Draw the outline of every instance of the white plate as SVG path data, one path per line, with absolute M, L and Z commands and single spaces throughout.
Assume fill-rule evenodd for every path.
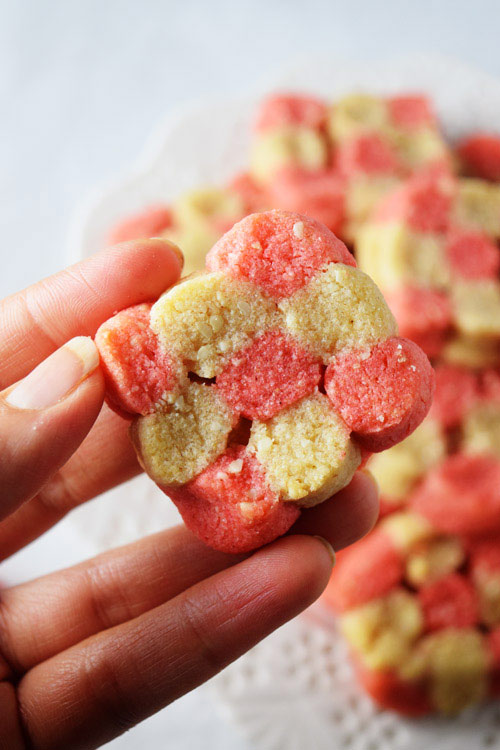
M 500 748 L 500 706 L 491 705 L 467 712 L 453 722 L 435 719 L 416 722 L 405 721 L 392 714 L 377 711 L 354 684 L 343 643 L 335 631 L 334 623 L 314 609 L 316 620 L 305 617 L 287 625 L 225 671 L 213 684 L 216 694 L 258 750 L 418 750 L 427 745 L 435 750 Z M 180 191 L 199 185 L 221 183 L 245 166 L 252 118 L 258 96 L 227 102 L 204 102 L 182 109 L 161 123 L 132 171 L 114 184 L 96 192 L 76 216 L 70 238 L 71 260 L 85 257 L 102 247 L 110 225 L 127 214 L 157 200 L 172 200 Z M 432 96 L 447 135 L 452 139 L 476 129 L 500 129 L 500 82 L 479 71 L 444 57 L 416 56 L 394 60 L 357 63 L 327 59 L 304 60 L 274 78 L 267 90 L 305 90 L 332 99 L 356 89 L 385 94 L 400 91 L 422 91 Z M 96 551 L 127 541 L 178 521 L 175 509 L 147 478 L 141 477 L 73 513 L 75 526 L 92 542 Z

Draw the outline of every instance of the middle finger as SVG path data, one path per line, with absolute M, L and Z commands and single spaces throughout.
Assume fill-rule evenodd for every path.
M 0 650 L 14 667 L 22 672 L 57 653 L 106 628 L 128 621 L 172 598 L 201 580 L 232 565 L 242 558 L 217 552 L 207 547 L 182 526 L 147 537 L 135 543 L 104 554 L 74 567 L 4 591 L 0 600 Z M 337 549 L 367 533 L 372 526 L 377 504 L 377 492 L 372 480 L 358 472 L 351 484 L 315 511 L 306 511 L 296 526 L 296 533 L 321 534 Z M 304 527 L 309 512 L 313 520 Z M 348 538 L 342 529 L 346 524 L 349 529 Z

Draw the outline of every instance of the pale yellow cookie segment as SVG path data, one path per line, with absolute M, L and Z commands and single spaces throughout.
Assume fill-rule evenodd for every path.
M 430 699 L 436 710 L 446 715 L 454 715 L 469 706 L 477 703 L 485 697 L 487 688 L 488 652 L 483 635 L 473 628 L 447 628 L 429 635 L 422 639 L 413 653 L 399 671 L 400 676 L 404 679 L 428 678 L 430 683 Z
M 452 286 L 451 295 L 452 305 L 457 327 L 465 335 L 475 337 L 500 337 L 500 282 L 496 280 L 489 280 L 467 281 L 456 281 Z
M 366 94 L 353 94 L 340 99 L 332 106 L 328 120 L 327 126 L 329 134 L 333 141 L 343 141 L 359 135 L 365 132 L 382 131 L 388 129 L 390 121 L 387 105 L 382 99 Z
M 345 347 L 353 347 L 357 349 L 368 347 L 385 338 L 395 335 L 397 328 L 395 321 L 380 291 L 368 275 L 356 268 L 339 263 L 331 263 L 319 270 L 308 283 L 291 297 L 280 301 L 279 307 L 284 316 L 284 323 L 289 332 L 327 363 L 333 354 Z
M 231 356 L 250 342 L 258 334 L 280 323 L 276 304 L 260 293 L 255 286 L 245 281 L 232 279 L 224 274 L 218 272 L 199 275 L 181 282 L 161 297 L 151 309 L 151 326 L 167 349 L 174 352 L 184 363 L 187 369 L 203 377 L 211 378 L 219 374 Z
M 452 220 L 456 224 L 464 228 L 482 231 L 492 237 L 500 238 L 500 185 L 477 179 L 466 179 L 459 180 L 457 196 L 454 202 Z
M 173 241 L 182 249 L 185 260 L 183 275 L 188 275 L 194 271 L 203 270 L 207 253 L 219 238 L 222 233 L 218 226 L 231 225 L 244 215 L 244 209 L 241 197 L 235 193 L 222 188 L 208 187 L 186 192 L 171 206 L 174 220 L 174 227 L 164 233 L 165 237 Z
M 414 171 L 420 166 L 443 159 L 447 159 L 449 153 L 449 149 L 441 136 L 436 130 L 429 128 L 421 128 L 417 132 L 413 131 L 396 130 L 390 135 L 390 140 L 400 159 L 410 171 Z
M 345 238 L 352 242 L 357 240 L 358 234 L 362 229 L 381 200 L 396 188 L 400 181 L 397 177 L 390 176 L 356 175 L 349 180 L 346 187 L 345 204 L 346 221 L 343 231 Z
M 214 219 L 229 222 L 232 220 L 236 221 L 243 213 L 243 205 L 241 197 L 235 193 L 222 188 L 212 187 L 206 187 L 187 192 L 174 202 L 172 208 L 175 219 L 180 223 L 187 226 L 196 223 L 213 223 Z
M 418 588 L 434 582 L 447 575 L 459 569 L 465 561 L 465 553 L 463 547 L 458 538 L 449 536 L 424 541 L 411 551 L 406 560 L 406 579 L 409 583 Z
M 388 291 L 400 288 L 403 283 L 437 289 L 446 289 L 450 283 L 449 266 L 445 255 L 444 240 L 440 234 L 413 232 L 402 222 L 394 221 L 387 222 L 370 222 L 359 231 L 357 238 L 356 256 L 360 268 L 370 275 L 381 288 Z
M 488 571 L 477 569 L 473 575 L 474 584 L 479 598 L 479 602 L 481 621 L 490 628 L 494 628 L 500 624 L 500 572 Z
M 251 430 L 249 449 L 255 452 L 258 460 L 265 468 L 272 486 L 286 500 L 295 501 L 302 506 L 311 506 L 323 501 L 348 484 L 361 460 L 359 449 L 350 439 L 349 430 L 337 415 L 327 397 L 320 393 L 315 393 L 290 406 L 266 422 L 254 421 Z
M 401 511 L 390 515 L 383 519 L 380 524 L 380 528 L 390 537 L 395 547 L 405 555 L 417 544 L 434 536 L 435 532 L 433 528 L 429 522 L 421 516 L 411 512 L 405 511 Z
M 252 175 L 257 181 L 265 183 L 280 169 L 287 166 L 295 166 L 317 171 L 327 166 L 328 152 L 325 138 L 314 129 L 302 126 L 291 125 L 272 129 L 259 133 L 253 142 L 250 159 L 250 170 Z
M 474 454 L 491 454 L 500 459 L 500 404 L 490 403 L 486 403 L 471 410 L 466 416 L 463 423 L 462 436 L 462 451 Z
M 225 402 L 214 388 L 201 383 L 190 383 L 182 395 L 178 396 L 172 404 L 165 404 L 163 410 L 136 420 L 131 427 L 131 436 L 145 470 L 157 484 L 169 486 L 179 486 L 189 481 L 214 461 L 226 448 L 228 436 L 234 425 L 234 416 Z
M 374 670 L 397 669 L 405 663 L 416 640 L 423 631 L 423 618 L 420 606 L 415 596 L 401 589 L 397 589 L 384 596 L 371 601 L 342 615 L 340 619 L 341 630 L 349 644 L 367 667 Z
M 419 479 L 433 466 L 440 462 L 446 453 L 446 445 L 444 437 L 439 425 L 435 420 L 427 418 L 411 435 L 401 442 L 387 450 L 373 455 L 370 459 L 369 468 L 379 484 L 381 495 L 387 500 L 403 501 Z
M 187 276 L 194 272 L 201 271 L 205 268 L 205 259 L 208 252 L 219 238 L 221 233 L 210 227 L 204 224 L 194 224 L 190 226 L 185 226 L 167 230 L 163 235 L 167 239 L 175 243 L 182 250 L 185 260 L 183 270 L 183 277 Z
M 464 335 L 460 333 L 456 333 L 445 345 L 441 353 L 442 360 L 450 364 L 475 369 L 494 367 L 500 364 L 500 348 L 498 340 L 490 338 L 484 338 Z

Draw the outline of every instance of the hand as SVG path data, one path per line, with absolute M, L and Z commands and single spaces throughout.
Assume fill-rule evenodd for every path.
M 326 586 L 333 562 L 326 544 L 312 535 L 320 534 L 338 550 L 369 531 L 377 513 L 376 489 L 370 477 L 359 472 L 348 487 L 332 500 L 304 513 L 290 534 L 249 556 L 233 557 L 206 548 L 183 527 L 161 532 L 66 570 L 0 592 L 0 748 L 66 749 L 98 747 L 206 680 L 269 633 L 312 603 Z M 103 405 L 104 385 L 95 347 L 90 338 L 100 324 L 120 308 L 155 298 L 178 278 L 182 265 L 176 250 L 161 239 L 128 243 L 104 252 L 5 300 L 0 307 L 0 472 L 0 552 L 2 560 L 40 535 L 76 506 L 140 472 L 127 435 L 127 423 Z

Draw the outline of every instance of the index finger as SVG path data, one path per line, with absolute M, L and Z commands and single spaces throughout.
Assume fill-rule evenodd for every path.
M 2 322 L 0 337 L 0 390 L 23 377 L 45 358 L 72 337 L 80 335 L 93 335 L 103 321 L 125 307 L 154 299 L 179 278 L 182 268 L 182 254 L 173 244 L 161 239 L 151 239 L 127 242 L 99 253 L 0 302 L 0 318 Z

